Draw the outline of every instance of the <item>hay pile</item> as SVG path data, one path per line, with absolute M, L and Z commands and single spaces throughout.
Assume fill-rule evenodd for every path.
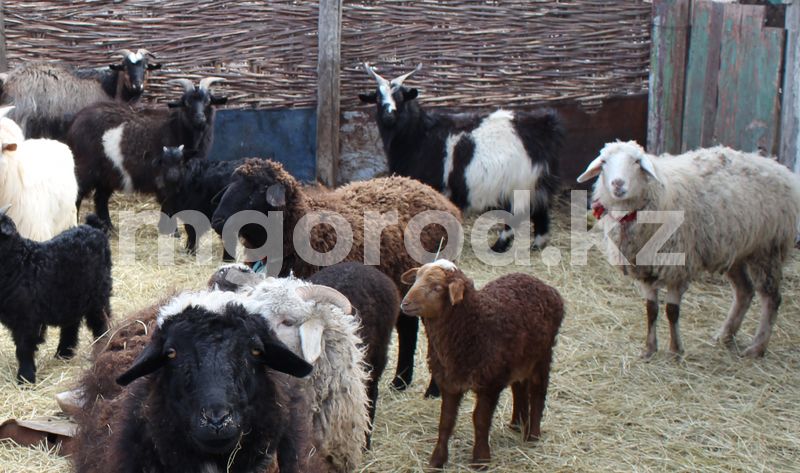
M 532 253 L 530 267 L 491 267 L 476 259 L 467 243 L 460 265 L 480 285 L 508 271 L 528 271 L 557 287 L 567 301 L 567 315 L 559 337 L 543 425 L 543 439 L 537 443 L 522 443 L 518 434 L 504 427 L 511 414 L 510 393 L 504 393 L 495 416 L 491 438 L 492 460 L 489 471 L 504 472 L 563 471 L 696 471 L 713 472 L 796 471 L 800 450 L 800 267 L 800 252 L 795 252 L 785 274 L 783 304 L 766 359 L 751 361 L 712 344 L 710 339 L 724 319 L 732 295 L 722 276 L 709 277 L 692 286 L 684 299 L 682 330 L 687 354 L 680 362 L 661 351 L 648 363 L 638 358 L 645 336 L 644 304 L 633 283 L 608 265 L 598 249 L 590 250 L 588 266 L 571 266 L 569 256 L 568 207 L 560 205 L 551 246 L 562 251 L 562 258 L 554 264 L 555 249 L 545 254 L 551 265 L 544 264 L 541 253 Z M 423 354 L 418 351 L 417 376 L 409 392 L 395 393 L 388 388 L 390 369 L 384 376 L 372 450 L 362 471 L 379 472 L 423 471 L 437 436 L 439 402 L 421 399 L 428 377 Z M 155 229 L 148 227 L 137 232 L 137 262 L 114 267 L 113 309 L 117 317 L 151 303 L 171 291 L 202 286 L 217 263 L 200 264 L 185 256 L 178 257 L 176 266 L 160 267 L 157 262 Z M 7 330 L 0 331 L 0 410 L 4 418 L 52 414 L 56 409 L 53 394 L 71 387 L 88 352 L 89 332 L 81 330 L 81 355 L 70 363 L 53 359 L 58 333 L 53 329 L 37 357 L 39 383 L 34 388 L 19 388 L 14 381 L 16 366 L 13 344 Z M 0 468 L 3 472 L 69 472 L 69 462 L 45 451 L 1 443 Z M 474 398 L 466 397 L 451 445 L 451 459 L 447 471 L 468 471 L 472 440 L 471 412 Z M 153 201 L 125 198 L 116 200 L 115 210 L 156 210 Z M 757 324 L 757 300 L 744 322 L 738 346 L 743 349 Z M 662 349 L 668 342 L 667 323 L 664 316 L 658 326 Z M 220 256 L 217 240 L 212 255 Z

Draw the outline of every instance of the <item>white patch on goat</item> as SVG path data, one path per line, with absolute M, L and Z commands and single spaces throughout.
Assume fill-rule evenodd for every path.
M 128 56 L 129 61 L 134 64 L 138 62 L 144 58 L 144 55 L 138 52 L 134 53 L 130 53 Z
M 465 133 L 460 132 L 455 134 L 448 136 L 445 146 L 445 152 L 446 150 L 443 175 L 442 188 L 444 189 L 442 193 L 450 199 L 452 192 L 447 184 L 454 165 L 453 160 L 454 150 L 456 145 Z
M 393 112 L 397 110 L 396 103 L 393 97 L 393 88 L 388 84 L 380 84 L 379 87 L 382 103 L 388 112 Z
M 479 211 L 489 208 L 500 207 L 511 201 L 514 190 L 534 190 L 543 171 L 542 165 L 533 163 L 513 125 L 514 113 L 499 109 L 482 120 L 480 125 L 470 133 L 475 145 L 473 158 L 465 170 L 465 178 L 469 194 L 468 210 Z M 531 201 L 520 203 L 525 214 L 529 214 Z M 535 198 L 536 192 L 531 192 L 531 199 Z M 452 150 L 448 150 L 448 154 L 452 155 Z
M 452 262 L 448 260 L 444 259 L 439 259 L 433 262 L 427 264 L 431 266 L 436 266 L 448 271 L 453 271 L 457 270 L 457 266 Z
M 166 320 L 178 314 L 191 307 L 198 307 L 213 313 L 221 314 L 229 303 L 236 303 L 243 305 L 244 296 L 234 292 L 220 291 L 200 291 L 198 292 L 185 292 L 178 295 L 172 299 L 160 309 L 157 319 L 158 326 L 161 327 Z
M 127 193 L 132 193 L 134 189 L 132 179 L 125 169 L 124 164 L 124 157 L 121 146 L 124 133 L 125 123 L 116 127 L 108 130 L 103 134 L 102 139 L 103 148 L 106 156 L 121 175 L 123 191 Z

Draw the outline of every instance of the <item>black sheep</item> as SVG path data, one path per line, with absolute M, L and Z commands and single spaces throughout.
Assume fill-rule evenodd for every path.
M 79 426 L 73 462 L 78 473 L 109 472 L 193 473 L 202 472 L 263 473 L 276 456 L 282 473 L 312 472 L 308 464 L 311 448 L 308 443 L 310 420 L 307 394 L 293 378 L 307 376 L 313 368 L 282 344 L 263 317 L 247 312 L 236 300 L 237 294 L 217 291 L 181 294 L 161 308 L 152 338 L 130 368 L 116 382 L 127 387 L 111 401 L 98 401 L 77 416 Z
M 392 331 L 400 312 L 400 303 L 398 290 L 391 279 L 376 268 L 356 262 L 343 262 L 323 269 L 308 278 L 309 282 L 334 288 L 346 296 L 355 309 L 360 320 L 359 334 L 366 346 L 365 360 L 370 366 L 370 376 L 367 386 L 368 396 L 370 400 L 369 413 L 370 423 L 374 421 L 375 412 L 378 396 L 380 378 L 387 364 L 388 352 Z M 367 448 L 370 444 L 369 434 L 367 440 Z
M 187 222 L 183 225 L 187 235 L 186 249 L 191 253 L 195 252 L 198 238 L 211 229 L 210 221 L 218 202 L 215 198 L 229 183 L 234 170 L 243 163 L 245 159 L 226 161 L 214 161 L 195 159 L 189 154 L 184 152 L 184 145 L 177 147 L 164 147 L 162 157 L 157 159 L 153 166 L 160 171 L 156 179 L 158 188 L 157 197 L 161 205 L 162 215 L 158 230 L 167 234 L 173 233 L 176 229 L 175 215 L 184 211 L 198 212 L 204 216 L 193 225 Z M 223 261 L 233 261 L 234 257 L 223 247 Z
M 99 218 L 110 228 L 111 224 L 108 206 L 109 197 L 116 189 L 128 192 L 156 193 L 154 161 L 162 155 L 164 146 L 185 146 L 196 158 L 205 158 L 212 144 L 215 111 L 213 106 L 224 104 L 227 99 L 213 95 L 208 88 L 220 78 L 204 78 L 196 88 L 189 80 L 181 79 L 172 81 L 185 87 L 180 101 L 168 104 L 170 108 L 148 109 L 137 111 L 127 105 L 118 103 L 98 103 L 85 108 L 77 114 L 67 133 L 67 143 L 73 151 L 79 188 L 77 203 L 78 209 L 83 198 L 93 191 L 96 212 Z
M 10 330 L 16 346 L 16 355 L 19 365 L 17 377 L 19 382 L 35 382 L 34 352 L 43 341 L 47 326 L 59 326 L 61 330 L 56 356 L 66 358 L 74 357 L 81 320 L 85 315 L 86 323 L 96 338 L 106 332 L 110 311 L 110 298 L 112 287 L 110 246 L 106 234 L 99 229 L 102 225 L 98 218 L 92 215 L 87 218 L 87 224 L 67 230 L 49 241 L 41 243 L 26 239 L 19 235 L 12 220 L 6 214 L 7 208 L 0 210 L 0 278 L 0 322 Z

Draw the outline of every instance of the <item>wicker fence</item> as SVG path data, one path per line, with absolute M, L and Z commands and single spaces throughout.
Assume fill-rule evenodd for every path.
M 442 106 L 477 107 L 493 104 L 525 105 L 552 100 L 575 99 L 591 104 L 608 95 L 646 91 L 649 56 L 650 4 L 639 0 L 420 0 L 416 1 L 378 0 L 372 1 L 344 1 L 342 28 L 342 109 L 355 108 L 357 93 L 374 86 L 358 66 L 364 60 L 375 64 L 387 75 L 404 72 L 421 61 L 425 66 L 412 83 L 423 88 L 423 101 Z M 177 93 L 163 84 L 167 78 L 217 75 L 229 79 L 225 87 L 232 107 L 277 108 L 312 107 L 316 100 L 318 2 L 304 0 L 257 2 L 174 0 L 159 3 L 151 0 L 99 1 L 3 1 L 8 58 L 11 67 L 25 60 L 67 60 L 78 64 L 102 66 L 108 63 L 111 53 L 120 48 L 146 48 L 156 53 L 166 69 L 153 76 L 150 96 L 164 102 Z

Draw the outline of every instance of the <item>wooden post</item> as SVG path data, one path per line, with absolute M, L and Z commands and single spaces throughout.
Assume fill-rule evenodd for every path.
M 653 0 L 653 15 L 651 55 L 651 70 L 649 80 L 648 132 L 647 147 L 650 152 L 655 154 L 680 152 L 683 121 L 684 95 L 688 41 L 690 5 L 690 0 Z
M 4 22 L 4 2 L 0 0 L 0 72 L 6 72 L 8 68 L 6 49 L 5 33 Z
M 794 171 L 800 174 L 800 0 L 795 0 L 787 6 L 785 27 L 786 31 L 785 70 L 784 74 L 781 125 L 781 139 L 779 155 L 780 161 Z
M 326 185 L 334 187 L 337 183 L 337 171 L 340 152 L 339 138 L 340 116 L 340 67 L 342 0 L 320 0 L 319 5 L 318 42 L 319 40 L 317 102 L 316 159 L 317 177 Z

